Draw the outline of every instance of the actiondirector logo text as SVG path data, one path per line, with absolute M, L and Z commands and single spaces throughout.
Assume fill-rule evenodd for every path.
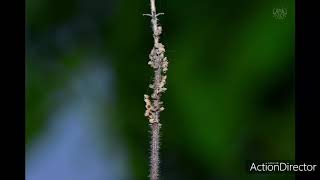
M 249 164 L 249 172 L 253 173 L 274 172 L 312 172 L 316 171 L 317 167 L 317 165 L 316 164 L 312 164 L 312 165 L 304 163 L 300 164 L 295 164 L 288 162 L 263 162 L 257 163 L 253 162 Z

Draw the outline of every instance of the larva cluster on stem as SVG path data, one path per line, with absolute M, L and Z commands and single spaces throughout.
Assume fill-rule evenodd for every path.
M 168 69 L 168 61 L 164 54 L 165 52 L 165 48 L 163 44 L 159 42 L 161 31 L 162 33 L 162 27 L 158 25 L 156 25 L 154 29 L 154 34 L 153 34 L 155 42 L 153 47 L 149 55 L 150 62 L 149 60 L 148 64 L 154 69 L 154 75 L 155 73 L 153 84 L 148 85 L 153 91 L 153 92 L 150 99 L 150 95 L 144 95 L 146 106 L 145 116 L 149 118 L 149 123 L 159 123 L 159 116 L 160 112 L 164 110 L 164 106 L 163 108 L 162 103 L 160 100 L 162 93 L 166 91 L 168 89 L 165 87 L 167 76 L 165 75 Z M 157 22 L 157 17 L 152 15 L 150 15 L 152 18 L 152 23 Z

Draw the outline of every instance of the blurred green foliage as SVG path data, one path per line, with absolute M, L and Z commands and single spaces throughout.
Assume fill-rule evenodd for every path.
M 168 83 L 168 90 L 163 97 L 166 110 L 161 114 L 162 132 L 161 166 L 163 179 L 277 179 L 277 176 L 249 176 L 244 170 L 245 160 L 294 160 L 294 46 L 295 42 L 294 35 L 294 1 L 275 0 L 263 1 L 207 0 L 203 1 L 179 0 L 173 1 L 157 0 L 158 11 L 166 14 L 159 19 L 163 27 L 162 43 L 166 46 L 166 54 L 169 60 Z M 48 46 L 47 53 L 39 54 L 40 50 L 27 52 L 27 139 L 40 129 L 51 107 L 46 96 L 60 86 L 73 70 L 85 63 L 81 58 L 93 52 L 100 55 L 111 57 L 111 61 L 116 77 L 116 96 L 117 102 L 114 107 L 113 124 L 122 132 L 129 147 L 129 154 L 134 179 L 147 179 L 148 170 L 149 136 L 147 119 L 143 116 L 144 112 L 143 94 L 150 92 L 148 85 L 152 80 L 152 70 L 147 64 L 149 52 L 153 46 L 149 18 L 141 15 L 149 12 L 149 2 L 138 0 L 106 1 L 77 1 L 27 0 L 27 30 L 29 37 L 27 44 L 49 45 L 54 39 L 50 33 L 57 27 L 73 23 L 73 19 L 90 18 L 96 25 L 95 35 L 91 31 L 76 34 L 72 39 L 77 43 L 72 49 L 62 50 Z M 286 8 L 289 12 L 284 20 L 273 19 L 273 8 Z M 52 57 L 64 67 L 52 67 Z M 93 41 L 93 37 L 99 39 L 99 42 Z M 294 177 L 287 176 L 280 179 Z

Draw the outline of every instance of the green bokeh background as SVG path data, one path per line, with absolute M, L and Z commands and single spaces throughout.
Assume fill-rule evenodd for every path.
M 159 19 L 163 29 L 162 43 L 166 46 L 166 52 L 169 62 L 167 85 L 168 90 L 163 97 L 165 109 L 161 116 L 162 127 L 161 150 L 161 179 L 294 179 L 294 176 L 258 175 L 248 175 L 245 170 L 246 160 L 294 160 L 295 153 L 294 94 L 294 24 L 295 12 L 294 1 L 274 0 L 263 1 L 249 0 L 205 0 L 199 1 L 183 0 L 157 0 L 158 11 L 166 14 Z M 115 81 L 116 103 L 108 107 L 112 112 L 112 122 L 117 131 L 121 132 L 124 141 L 127 145 L 134 180 L 147 179 L 148 169 L 149 139 L 147 119 L 143 116 L 144 110 L 143 94 L 152 92 L 147 87 L 152 80 L 152 69 L 147 65 L 149 52 L 153 44 L 149 18 L 141 15 L 149 12 L 149 0 L 121 0 L 117 1 L 87 0 L 26 0 L 27 68 L 26 95 L 27 99 L 26 140 L 27 146 L 36 137 L 41 135 L 41 130 L 55 104 L 48 96 L 52 92 L 60 88 L 74 71 L 89 63 L 83 58 L 93 54 L 110 57 L 108 61 L 115 73 Z M 77 33 L 71 39 L 76 43 L 63 47 L 52 43 L 55 38 L 52 34 L 57 27 L 72 23 L 74 19 L 94 21 L 96 34 L 80 26 Z M 286 8 L 288 12 L 284 20 L 275 19 L 272 13 L 274 8 Z M 34 49 L 34 44 L 43 48 Z M 63 71 L 58 65 L 64 66 Z

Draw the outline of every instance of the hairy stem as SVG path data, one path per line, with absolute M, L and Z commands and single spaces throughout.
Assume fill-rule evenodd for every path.
M 152 132 L 151 141 L 151 149 L 150 166 L 150 179 L 153 180 L 157 180 L 159 176 L 159 162 L 160 164 L 159 157 L 159 151 L 160 145 L 159 147 L 160 140 L 160 136 L 159 134 L 160 130 L 160 126 L 162 126 L 158 123 L 152 123 L 154 124 L 150 124 L 151 128 L 151 134 Z
M 159 157 L 160 141 L 160 112 L 164 110 L 164 107 L 162 106 L 161 97 L 162 93 L 166 91 L 165 85 L 166 83 L 166 72 L 168 68 L 168 63 L 167 59 L 164 55 L 165 50 L 164 45 L 159 42 L 162 31 L 162 27 L 158 23 L 158 16 L 164 13 L 156 13 L 156 9 L 155 0 L 150 0 L 151 8 L 151 14 L 143 14 L 151 17 L 151 21 L 152 29 L 153 33 L 154 45 L 149 55 L 150 62 L 147 63 L 154 69 L 154 78 L 153 83 L 149 87 L 153 89 L 151 100 L 149 95 L 144 95 L 144 99 L 146 104 L 146 109 L 145 116 L 148 117 L 151 129 L 151 145 L 150 168 L 150 176 L 149 174 L 151 180 L 159 180 L 159 167 L 160 161 Z

